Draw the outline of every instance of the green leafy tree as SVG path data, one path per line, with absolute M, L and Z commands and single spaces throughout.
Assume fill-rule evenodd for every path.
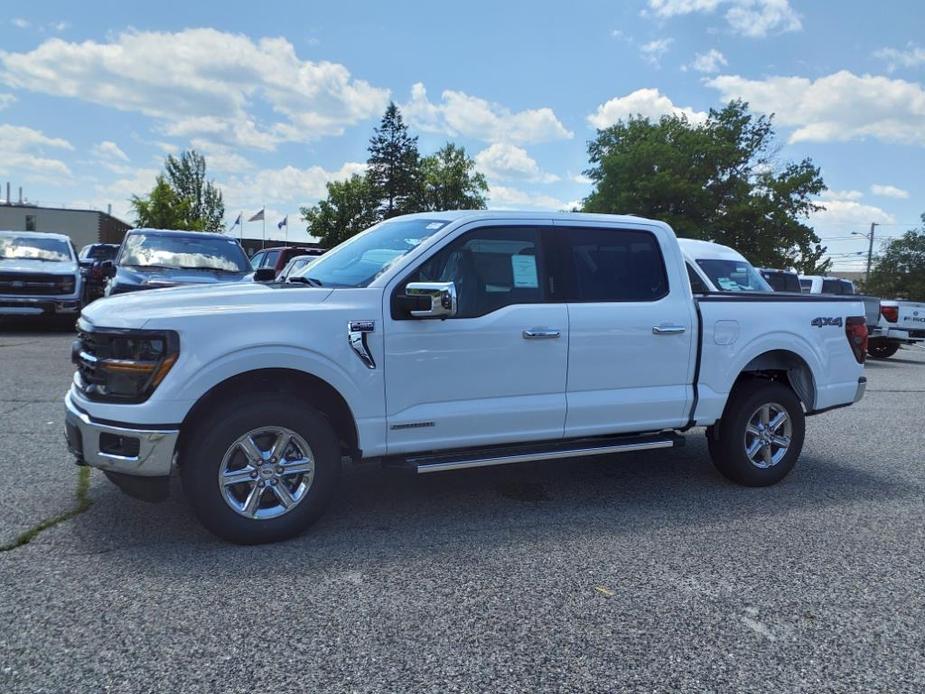
M 320 239 L 320 243 L 326 248 L 331 248 L 380 221 L 379 206 L 381 201 L 377 189 L 366 176 L 356 174 L 344 181 L 327 182 L 327 197 L 314 206 L 301 208 L 301 213 L 308 225 L 308 232 Z
M 898 298 L 925 302 L 925 213 L 922 217 L 923 227 L 906 232 L 903 236 L 886 244 L 871 273 L 869 281 L 865 285 L 865 292 L 887 298 Z
M 733 101 L 720 110 L 711 110 L 703 123 L 693 123 L 682 115 L 665 115 L 656 123 L 638 116 L 598 131 L 589 145 L 590 168 L 585 172 L 593 181 L 593 191 L 583 202 L 583 211 L 636 214 L 667 221 L 680 236 L 711 240 L 736 248 L 757 265 L 789 268 L 800 258 L 810 258 L 820 240 L 804 221 L 811 212 L 821 209 L 813 198 L 826 189 L 818 169 L 809 159 L 774 167 L 775 144 L 771 117 L 751 115 L 745 102 Z
M 222 231 L 225 208 L 221 191 L 206 176 L 206 162 L 204 157 L 195 151 L 183 151 L 178 158 L 170 154 L 165 161 L 165 172 L 158 176 L 155 187 L 147 197 L 132 196 L 131 203 L 136 216 L 136 225 L 158 228 L 204 231 Z
M 225 209 L 221 192 L 212 181 L 207 179 L 207 167 L 205 157 L 194 150 L 181 152 L 178 158 L 169 154 L 165 163 L 165 173 L 167 179 L 180 198 L 189 202 L 189 228 L 199 228 L 205 231 L 223 231 Z
M 418 196 L 420 173 L 420 157 L 417 146 L 417 137 L 410 136 L 397 106 L 391 101 L 369 143 L 368 178 L 380 196 L 380 211 L 383 219 L 413 211 Z
M 832 260 L 826 256 L 828 251 L 828 248 L 818 243 L 808 251 L 801 253 L 794 263 L 794 267 L 800 274 L 809 275 L 824 275 L 829 271 L 832 265 Z
M 486 196 L 488 186 L 485 176 L 477 171 L 475 161 L 467 155 L 464 148 L 448 142 L 434 154 L 424 157 L 421 162 L 420 185 L 418 196 L 418 207 L 419 211 L 437 210 L 482 209 L 486 208 Z
M 180 229 L 188 229 L 187 222 L 190 215 L 189 202 L 178 195 L 163 176 L 158 176 L 156 185 L 147 197 L 132 196 L 131 202 L 135 215 L 135 226 L 141 228 Z

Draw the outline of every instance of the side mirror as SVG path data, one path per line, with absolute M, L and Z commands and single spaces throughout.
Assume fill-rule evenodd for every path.
M 115 266 L 114 261 L 110 260 L 103 260 L 99 265 L 100 270 L 104 277 L 113 277 L 115 274 Z
M 254 282 L 273 282 L 276 278 L 276 273 L 274 269 L 270 267 L 263 267 L 254 271 Z
M 404 294 L 398 297 L 400 306 L 412 316 L 418 318 L 444 318 L 456 315 L 457 311 L 457 294 L 454 282 L 413 282 L 406 285 Z

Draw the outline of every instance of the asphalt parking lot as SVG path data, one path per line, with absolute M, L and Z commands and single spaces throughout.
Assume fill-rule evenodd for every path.
M 924 691 L 925 679 L 925 349 L 903 349 L 891 360 L 868 362 L 869 391 L 860 405 L 809 419 L 803 459 L 785 482 L 768 489 L 745 489 L 726 482 L 711 467 L 701 431 L 690 432 L 686 448 L 666 453 L 491 468 L 409 478 L 374 467 L 348 469 L 331 510 L 308 534 L 284 544 L 243 548 L 219 542 L 195 523 L 177 486 L 170 501 L 156 506 L 126 498 L 97 471 L 89 477 L 88 508 L 0 555 L 0 692 L 502 691 Z M 0 331 L 0 472 L 6 482 L 0 519 L 0 544 L 9 545 L 30 528 L 75 509 L 80 479 L 64 445 L 62 396 L 70 380 L 69 334 L 15 326 Z

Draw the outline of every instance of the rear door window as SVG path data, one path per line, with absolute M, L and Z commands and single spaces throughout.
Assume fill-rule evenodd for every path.
M 566 228 L 556 232 L 565 259 L 567 297 L 569 301 L 590 302 L 646 302 L 658 300 L 668 294 L 668 282 L 663 258 L 655 235 L 648 231 L 608 228 Z

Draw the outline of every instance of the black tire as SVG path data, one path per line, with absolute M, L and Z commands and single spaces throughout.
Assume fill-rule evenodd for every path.
M 746 486 L 766 486 L 777 483 L 787 475 L 794 466 L 801 452 L 805 435 L 805 416 L 800 401 L 790 388 L 780 383 L 759 379 L 754 379 L 741 382 L 732 392 L 714 436 L 708 438 L 709 451 L 715 466 L 728 479 Z M 749 458 L 746 449 L 746 430 L 750 420 L 762 406 L 771 403 L 781 406 L 789 417 L 791 430 L 790 443 L 780 460 L 768 467 L 760 467 Z
M 259 394 L 244 401 L 236 400 L 220 406 L 185 435 L 180 457 L 180 474 L 185 494 L 197 516 L 206 528 L 219 537 L 240 544 L 258 544 L 285 540 L 303 532 L 322 515 L 335 490 L 341 467 L 341 451 L 337 436 L 325 415 L 297 397 L 286 394 Z M 262 427 L 283 427 L 303 438 L 311 449 L 314 466 L 314 476 L 303 497 L 290 509 L 278 517 L 258 519 L 245 516 L 234 510 L 224 498 L 218 477 L 224 456 L 239 437 Z
M 868 353 L 872 358 L 885 359 L 894 355 L 900 349 L 900 344 L 895 342 L 890 342 L 882 340 L 869 341 L 868 348 Z

